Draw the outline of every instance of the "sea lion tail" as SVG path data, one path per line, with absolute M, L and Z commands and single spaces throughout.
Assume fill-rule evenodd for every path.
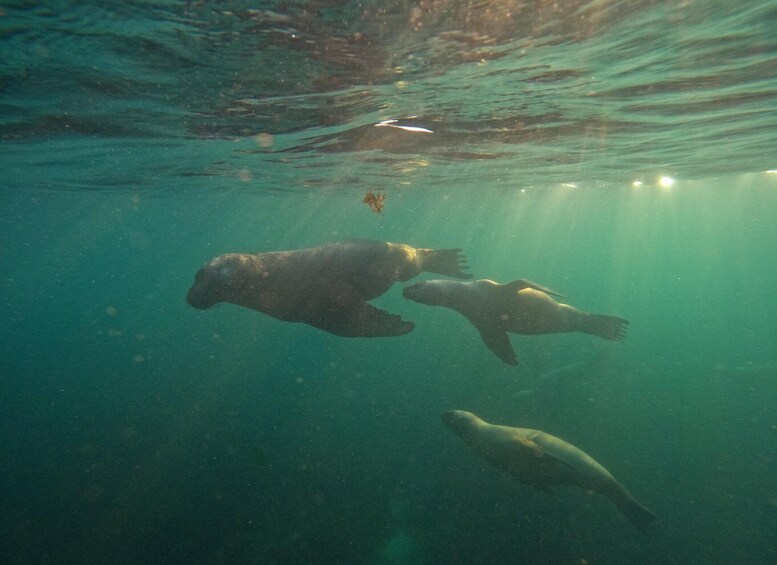
M 619 503 L 618 507 L 621 513 L 641 532 L 646 535 L 651 533 L 655 528 L 658 521 L 658 517 L 648 509 L 640 505 L 635 499 L 628 497 Z
M 623 341 L 629 324 L 628 320 L 614 316 L 591 314 L 585 314 L 582 321 L 579 331 L 613 341 Z
M 422 249 L 423 263 L 422 270 L 433 273 L 445 275 L 461 279 L 471 279 L 472 275 L 462 271 L 467 268 L 466 258 L 461 249 L 444 249 L 440 250 L 428 249 Z

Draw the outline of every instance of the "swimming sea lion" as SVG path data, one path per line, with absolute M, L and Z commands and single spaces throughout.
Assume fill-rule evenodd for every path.
M 602 494 L 615 504 L 619 511 L 638 529 L 644 533 L 649 533 L 657 523 L 657 517 L 638 503 L 630 493 L 602 466 L 591 457 L 578 448 L 556 437 L 538 430 L 491 425 L 468 411 L 452 410 L 442 414 L 442 421 L 481 456 L 498 469 L 508 472 L 513 478 L 525 484 L 547 491 L 553 486 L 570 485 Z
M 423 304 L 443 306 L 457 311 L 462 314 L 476 327 L 487 346 L 503 361 L 512 365 L 517 365 L 517 357 L 506 332 L 528 335 L 573 332 L 581 332 L 598 336 L 609 340 L 618 341 L 623 340 L 629 321 L 618 317 L 585 313 L 565 304 L 554 301 L 548 294 L 559 295 L 553 291 L 526 280 L 520 279 L 507 284 L 499 284 L 490 280 L 478 280 L 467 282 L 440 280 L 430 280 L 405 287 L 402 296 Z
M 411 332 L 415 325 L 365 302 L 384 294 L 395 281 L 406 281 L 424 271 L 466 279 L 472 276 L 462 272 L 465 261 L 460 249 L 439 250 L 416 248 L 404 244 L 365 240 L 348 240 L 306 249 L 252 254 L 232 253 L 218 256 L 208 262 L 199 270 L 187 295 L 188 303 L 198 309 L 206 309 L 220 302 L 229 302 L 262 312 L 280 320 L 305 323 L 340 336 L 355 337 L 397 336 Z

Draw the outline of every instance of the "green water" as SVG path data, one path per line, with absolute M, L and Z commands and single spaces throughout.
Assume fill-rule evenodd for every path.
M 775 4 L 616 2 L 327 2 L 4 3 L 0 14 L 0 563 L 370 564 L 772 564 L 777 562 L 777 229 Z M 396 338 L 348 339 L 227 304 L 199 312 L 184 300 L 202 263 L 221 253 L 298 249 L 351 237 L 400 242 L 418 247 L 463 249 L 474 277 L 506 282 L 523 277 L 553 289 L 584 311 L 622 316 L 631 322 L 623 344 L 580 334 L 510 336 L 521 364 L 509 367 L 488 351 L 473 326 L 458 313 L 405 300 L 400 282 L 372 303 L 417 324 L 413 332 Z M 558 487 L 552 495 L 521 484 L 490 467 L 443 425 L 439 415 L 450 408 L 470 411 L 495 424 L 540 429 L 576 445 L 601 463 L 661 520 L 652 536 L 640 535 L 605 498 L 578 489 Z M 385 210 L 375 215 L 362 201 L 367 190 L 386 194 Z M 542 375 L 581 362 L 571 377 L 547 384 Z M 377 125 L 387 120 L 422 131 Z
M 537 190 L 406 192 L 389 199 L 383 216 L 372 214 L 356 194 L 285 196 L 233 194 L 198 195 L 179 200 L 136 195 L 20 191 L 4 198 L 3 363 L 4 540 L 12 562 L 86 561 L 99 562 L 389 562 L 392 546 L 405 562 L 525 562 L 768 563 L 773 558 L 775 518 L 775 320 L 770 306 L 777 276 L 774 257 L 776 186 L 770 175 L 659 186 Z M 512 337 L 522 365 L 505 366 L 484 347 L 475 329 L 456 313 L 404 301 L 398 284 L 374 303 L 416 322 L 416 331 L 400 338 L 346 339 L 228 305 L 199 313 L 183 301 L 198 265 L 221 252 L 289 248 L 356 236 L 434 247 L 463 246 L 475 276 L 503 281 L 523 276 L 553 287 L 580 309 L 618 314 L 632 321 L 626 342 L 614 345 L 583 335 Z M 543 429 L 578 445 L 600 461 L 662 519 L 658 532 L 643 538 L 605 500 L 563 487 L 553 496 L 511 482 L 471 454 L 439 421 L 440 412 L 452 408 L 470 410 L 495 423 Z M 548 370 L 603 355 L 595 370 L 530 398 L 513 397 Z M 771 371 L 736 372 L 733 367 L 770 365 Z

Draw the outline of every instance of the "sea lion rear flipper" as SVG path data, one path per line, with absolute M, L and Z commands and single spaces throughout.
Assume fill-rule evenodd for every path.
M 629 494 L 621 501 L 614 500 L 620 512 L 643 534 L 648 535 L 653 532 L 658 523 L 658 517 L 648 509 L 641 505 Z
M 604 315 L 590 314 L 585 314 L 582 318 L 580 331 L 589 334 L 613 341 L 622 341 L 625 337 L 629 325 L 629 321 L 620 317 Z
M 308 324 L 339 336 L 348 337 L 386 337 L 403 335 L 413 330 L 415 326 L 413 322 L 402 320 L 401 316 L 388 313 L 384 310 L 375 307 L 368 303 L 362 302 L 353 305 L 348 309 L 340 308 L 326 311 L 304 321 Z
M 552 295 L 564 298 L 565 296 L 548 288 L 524 279 L 518 279 L 501 286 L 504 286 L 510 293 L 514 293 L 524 289 L 529 288 L 543 292 Z
M 514 365 L 518 365 L 517 356 L 511 345 L 509 337 L 507 333 L 498 329 L 484 329 L 478 328 L 482 339 L 492 352 L 507 364 Z
M 462 271 L 467 268 L 466 262 L 466 258 L 461 249 L 456 249 L 443 249 L 439 250 L 431 249 L 419 249 L 418 252 L 422 254 L 423 260 L 423 265 L 422 270 L 428 272 L 450 276 L 461 279 L 472 279 L 472 275 Z

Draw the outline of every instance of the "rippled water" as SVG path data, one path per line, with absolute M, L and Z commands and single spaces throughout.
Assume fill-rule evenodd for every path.
M 5 6 L 2 21 L 2 132 L 6 157 L 18 163 L 21 154 L 29 165 L 12 172 L 27 182 L 46 177 L 55 151 L 58 159 L 94 162 L 99 178 L 78 170 L 66 179 L 47 179 L 51 185 L 97 188 L 140 183 L 149 178 L 173 185 L 201 175 L 250 179 L 249 190 L 290 190 L 341 186 L 396 188 L 420 162 L 437 166 L 432 184 L 452 181 L 535 184 L 600 180 L 622 182 L 663 174 L 696 179 L 774 168 L 777 103 L 777 9 L 772 2 L 477 2 L 430 1 L 414 3 L 317 2 L 273 3 L 229 2 L 48 3 L 45 7 L 19 2 Z M 431 130 L 431 134 L 375 125 L 390 118 Z M 144 158 L 149 151 L 158 155 L 150 171 Z
M 601 564 L 774 564 L 777 560 L 777 320 L 772 306 L 777 282 L 777 4 L 770 2 L 461 1 L 423 0 L 416 2 L 4 2 L 0 7 L 0 499 L 0 561 L 12 563 L 364 563 L 369 565 L 474 563 Z M 626 317 L 631 329 L 622 345 L 582 335 L 511 336 L 521 364 L 513 368 L 493 356 L 464 317 L 404 300 L 399 283 L 373 303 L 417 324 L 410 335 L 381 339 L 346 339 L 230 305 L 198 312 L 184 301 L 201 263 L 220 253 L 296 249 L 345 238 L 368 238 L 436 248 L 463 248 L 475 277 L 506 282 L 523 277 L 555 289 L 581 309 Z M 439 420 L 446 409 L 472 410 L 493 423 L 541 429 L 578 445 L 606 467 L 661 519 L 653 536 L 638 534 L 605 499 L 566 487 L 550 495 L 510 480 L 477 458 Z M 373 213 L 363 200 L 368 191 L 385 198 L 382 214 Z

